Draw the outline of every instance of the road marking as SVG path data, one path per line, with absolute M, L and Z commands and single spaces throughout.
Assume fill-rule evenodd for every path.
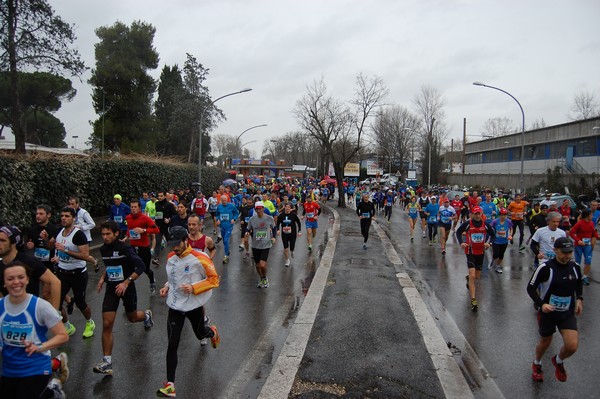
M 404 272 L 398 272 L 396 276 L 406 298 L 410 306 L 423 338 L 423 340 L 429 353 L 443 390 L 447 398 L 473 398 L 473 394 L 466 380 L 448 347 L 441 333 L 409 275 Z M 379 224 L 376 221 L 373 225 L 378 235 L 382 241 L 386 255 L 396 267 L 401 266 L 402 262 L 392 243 Z
M 334 222 L 329 227 L 328 232 L 329 240 L 324 251 L 309 290 L 280 353 L 258 397 L 260 399 L 287 398 L 291 390 L 308 342 L 327 281 L 335 251 L 340 229 L 340 221 L 338 211 L 328 206 L 326 207 L 333 212 Z

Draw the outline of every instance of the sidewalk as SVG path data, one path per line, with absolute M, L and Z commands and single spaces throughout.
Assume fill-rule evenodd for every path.
M 365 397 L 378 398 L 417 398 L 468 397 L 472 394 L 419 295 L 403 269 L 400 259 L 381 228 L 374 222 L 371 228 L 367 251 L 363 250 L 358 219 L 354 209 L 331 209 L 337 218 L 330 228 L 330 239 L 317 273 L 322 273 L 322 296 L 310 297 L 320 288 L 317 274 L 290 335 L 261 393 L 261 397 L 282 397 L 272 388 L 292 381 L 282 381 L 284 375 L 294 379 L 288 397 L 295 398 Z M 295 327 L 311 335 L 305 341 L 305 350 L 295 339 Z M 306 307 L 311 308 L 311 302 L 316 302 L 314 322 L 308 321 L 302 316 Z M 294 362 L 298 363 L 296 373 L 293 366 Z

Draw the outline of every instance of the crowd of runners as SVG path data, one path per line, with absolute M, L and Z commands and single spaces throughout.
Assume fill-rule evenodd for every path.
M 231 258 L 230 237 L 239 231 L 241 242 L 239 248 L 240 260 L 254 262 L 260 290 L 269 288 L 268 265 L 269 250 L 279 237 L 284 249 L 284 267 L 291 267 L 297 240 L 304 228 L 308 251 L 312 252 L 322 205 L 333 194 L 327 187 L 296 185 L 274 181 L 264 186 L 254 185 L 233 189 L 223 186 L 206 196 L 201 190 L 193 194 L 189 190 L 145 192 L 126 201 L 121 194 L 114 194 L 108 219 L 99 226 L 73 195 L 58 212 L 59 226 L 51 222 L 53 211 L 48 205 L 40 204 L 35 209 L 35 225 L 25 232 L 12 224 L 0 227 L 0 267 L 3 297 L 0 301 L 1 348 L 3 360 L 0 394 L 1 398 L 64 398 L 62 387 L 69 375 L 68 356 L 64 351 L 52 357 L 51 350 L 63 346 L 78 329 L 69 319 L 76 306 L 86 320 L 82 335 L 86 339 L 94 336 L 96 326 L 91 309 L 86 300 L 89 266 L 101 274 L 96 290 L 105 294 L 102 304 L 102 356 L 91 372 L 107 375 L 113 374 L 113 330 L 117 309 L 122 301 L 129 322 L 140 322 L 147 332 L 155 325 L 151 309 L 141 310 L 137 308 L 136 280 L 145 274 L 149 280 L 150 293 L 165 297 L 168 308 L 167 327 L 166 383 L 156 391 L 158 396 L 175 397 L 175 376 L 177 365 L 177 352 L 184 323 L 188 319 L 199 342 L 217 349 L 221 336 L 204 309 L 213 289 L 219 287 L 219 277 L 214 265 L 217 244 L 223 245 L 223 264 L 227 264 Z M 100 231 L 103 244 L 100 248 L 101 262 L 90 255 L 93 228 Z M 167 282 L 159 288 L 152 269 L 161 265 L 166 268 Z M 212 229 L 212 237 L 204 233 L 205 221 Z M 165 262 L 162 251 L 168 252 Z
M 5 225 L 0 228 L 0 261 L 3 298 L 0 302 L 3 366 L 0 397 L 63 397 L 62 387 L 69 375 L 67 355 L 63 352 L 52 358 L 51 350 L 63 346 L 78 328 L 68 320 L 76 305 L 86 321 L 82 334 L 85 339 L 94 336 L 96 326 L 86 296 L 89 265 L 102 275 L 96 289 L 105 293 L 102 308 L 102 357 L 91 371 L 112 376 L 113 327 L 118 306 L 122 302 L 129 322 L 140 322 L 148 332 L 154 325 L 152 310 L 137 310 L 136 280 L 145 274 L 149 280 L 150 293 L 164 297 L 169 308 L 167 322 L 166 384 L 157 390 L 157 396 L 176 397 L 175 378 L 178 348 L 185 319 L 189 320 L 195 335 L 202 344 L 217 348 L 220 342 L 219 332 L 203 308 L 210 299 L 212 290 L 219 287 L 219 277 L 214 264 L 217 245 L 223 245 L 223 265 L 232 259 L 231 235 L 240 234 L 239 261 L 253 261 L 257 275 L 257 289 L 269 288 L 268 269 L 269 252 L 279 236 L 284 249 L 284 267 L 291 266 L 297 239 L 304 229 L 307 251 L 312 252 L 322 206 L 333 197 L 335 188 L 308 182 L 274 180 L 266 184 L 245 183 L 207 193 L 187 190 L 146 192 L 133 196 L 114 195 L 108 219 L 99 226 L 102 238 L 101 263 L 90 254 L 91 232 L 97 225 L 75 196 L 71 197 L 59 211 L 60 227 L 51 223 L 53 209 L 40 203 L 35 210 L 36 224 L 24 233 L 15 226 Z M 344 188 L 348 202 L 354 202 L 363 240 L 363 249 L 367 250 L 371 221 L 380 213 L 387 224 L 391 224 L 394 208 L 405 214 L 399 223 L 407 219 L 411 243 L 420 235 L 432 249 L 436 246 L 445 256 L 448 239 L 455 240 L 465 252 L 468 272 L 465 278 L 472 310 L 477 311 L 476 287 L 483 268 L 486 250 L 492 248 L 488 268 L 501 275 L 503 258 L 510 243 L 523 253 L 529 245 L 532 252 L 531 267 L 535 269 L 527 290 L 540 314 L 540 340 L 533 365 L 533 380 L 542 381 L 541 357 L 550 344 L 555 328 L 560 329 L 565 345 L 552 360 L 559 381 L 567 379 L 562 361 L 577 349 L 576 315 L 582 312 L 582 285 L 588 285 L 593 248 L 598 235 L 595 228 L 600 216 L 597 203 L 577 214 L 566 204 L 557 204 L 549 197 L 533 205 L 519 194 L 509 199 L 501 194 L 470 192 L 450 198 L 444 191 L 358 187 L 351 183 Z M 168 281 L 158 288 L 152 268 L 165 266 Z M 160 254 L 167 250 L 166 261 Z M 583 261 L 583 273 L 578 265 Z M 575 262 L 570 259 L 574 250 Z

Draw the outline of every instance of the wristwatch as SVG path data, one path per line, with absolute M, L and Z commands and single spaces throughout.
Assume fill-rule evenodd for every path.
M 127 277 L 129 278 L 127 279 L 129 282 L 133 282 L 135 280 L 131 277 Z

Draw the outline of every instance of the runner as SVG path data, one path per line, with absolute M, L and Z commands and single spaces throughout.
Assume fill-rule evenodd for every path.
M 83 334 L 83 338 L 89 338 L 93 336 L 95 328 L 95 324 L 92 318 L 91 309 L 86 301 L 86 292 L 88 280 L 88 274 L 86 264 L 86 260 L 89 256 L 89 245 L 87 239 L 82 231 L 75 227 L 74 222 L 76 213 L 73 208 L 66 207 L 61 210 L 60 216 L 62 229 L 55 238 L 54 247 L 57 253 L 51 261 L 58 262 L 57 271 L 57 275 L 61 283 L 60 307 L 62 307 L 62 302 L 69 291 L 73 289 L 73 300 L 86 319 L 86 325 Z M 69 335 L 72 335 L 76 329 L 63 315 L 63 321 Z
M 367 249 L 367 245 L 371 223 L 375 216 L 375 207 L 373 203 L 369 199 L 369 193 L 364 193 L 362 199 L 362 201 L 358 202 L 357 205 L 356 212 L 360 220 L 361 235 L 362 235 L 364 240 L 363 245 L 363 249 L 366 250 Z
M 252 237 L 252 250 L 253 256 L 256 266 L 256 270 L 259 276 L 258 288 L 269 288 L 269 281 L 267 275 L 267 262 L 269 251 L 275 240 L 273 233 L 275 226 L 275 222 L 272 216 L 265 214 L 265 207 L 262 201 L 257 201 L 254 206 L 255 212 L 248 222 L 246 234 Z
M 242 205 L 240 208 L 240 226 L 241 242 L 239 246 L 239 251 L 245 251 L 244 258 L 246 260 L 249 256 L 249 245 L 248 236 L 245 234 L 247 230 L 247 224 L 251 216 L 254 205 L 250 196 L 244 196 L 242 199 Z
M 214 226 L 213 233 L 215 235 L 217 235 L 217 239 L 216 243 L 218 244 L 221 240 L 221 234 L 219 229 L 217 229 L 217 222 L 216 215 L 217 207 L 219 203 L 218 195 L 216 191 L 213 191 L 212 195 L 208 200 L 208 208 L 210 215 L 211 213 L 211 218 L 213 222 L 213 228 Z
M 149 265 L 150 261 L 148 256 L 147 263 L 137 254 L 133 248 L 119 239 L 120 227 L 115 221 L 106 221 L 101 226 L 101 234 L 104 243 L 100 249 L 105 268 L 105 272 L 100 279 L 97 285 L 97 293 L 101 292 L 103 284 L 107 282 L 102 307 L 103 328 L 102 333 L 102 343 L 103 359 L 93 367 L 93 372 L 109 375 L 113 375 L 112 362 L 113 338 L 112 333 L 119 301 L 122 299 L 128 321 L 132 323 L 143 322 L 146 332 L 154 325 L 151 310 L 141 311 L 137 309 L 137 300 L 136 289 L 134 281 L 140 276 Z M 135 205 L 137 215 L 147 218 L 154 224 L 147 216 L 141 214 L 139 200 L 130 202 Z M 141 227 L 130 227 L 130 233 L 134 232 Z M 134 211 L 132 206 L 132 215 Z
M 592 217 L 591 209 L 584 209 L 581 214 L 581 218 L 573 227 L 569 233 L 575 244 L 575 262 L 580 266 L 583 255 L 584 267 L 582 281 L 584 285 L 589 285 L 589 275 L 591 266 L 593 251 L 598 235 Z
M 296 237 L 301 235 L 301 224 L 300 220 L 296 214 L 292 212 L 292 207 L 291 203 L 287 203 L 284 207 L 284 211 L 278 215 L 276 226 L 278 228 L 278 232 L 281 236 L 284 248 L 285 266 L 290 266 L 290 251 L 292 259 L 295 247 Z
M 206 212 L 209 206 L 208 202 L 204 197 L 202 191 L 197 191 L 197 197 L 193 199 L 192 203 L 191 204 L 191 209 L 194 214 L 198 215 L 202 221 L 205 217 Z
M 440 222 L 439 226 L 441 231 L 441 252 L 444 256 L 446 252 L 446 243 L 449 236 L 453 221 L 457 218 L 457 214 L 455 209 L 449 205 L 449 200 L 446 196 L 443 201 L 443 205 L 439 209 L 439 218 Z
M 133 200 L 130 204 L 131 213 L 126 216 L 126 222 L 128 229 L 126 238 L 137 254 L 143 260 L 145 267 L 144 271 L 147 275 L 150 283 L 150 293 L 153 294 L 156 292 L 156 285 L 153 271 L 151 269 L 151 261 L 152 257 L 149 238 L 149 234 L 158 234 L 160 231 L 156 224 L 152 219 L 141 212 L 141 205 L 138 200 Z
M 50 350 L 61 346 L 67 342 L 69 338 L 60 316 L 50 303 L 27 292 L 27 286 L 30 282 L 29 277 L 31 270 L 26 264 L 16 261 L 7 264 L 2 272 L 3 286 L 8 292 L 7 296 L 0 299 L 0 350 L 2 354 L 2 378 L 0 378 L 0 397 L 6 399 L 41 398 L 51 379 L 52 365 Z M 51 338 L 46 337 L 49 331 L 53 334 Z M 59 386 L 57 393 L 64 395 Z
M 168 237 L 168 230 L 170 226 L 171 219 L 176 213 L 176 209 L 174 205 L 168 201 L 164 191 L 158 191 L 158 200 L 155 204 L 155 221 L 160 231 L 159 233 L 155 235 L 156 239 L 155 254 L 152 263 L 158 266 L 159 262 L 160 254 L 166 241 L 166 237 Z
M 510 218 L 513 225 L 514 233 L 519 229 L 520 236 L 519 237 L 519 251 L 523 251 L 527 248 L 523 245 L 524 237 L 524 217 L 528 204 L 527 202 L 522 200 L 522 194 L 515 194 L 515 200 L 510 203 L 507 208 L 510 213 Z
M 557 212 L 550 212 L 547 216 L 547 226 L 539 228 L 534 234 L 530 246 L 535 256 L 534 265 L 534 269 L 538 267 L 540 261 L 546 261 L 555 257 L 554 242 L 559 238 L 567 236 L 564 230 L 558 228 L 562 218 L 561 214 Z
M 392 190 L 388 190 L 387 193 L 384 198 L 384 217 L 387 217 L 387 223 L 390 224 L 391 222 L 392 209 L 395 201 L 395 197 Z
M 425 238 L 427 235 L 426 230 L 427 232 L 427 220 L 428 218 L 425 212 L 425 208 L 430 202 L 429 198 L 426 195 L 425 191 L 424 190 L 418 200 L 418 204 L 419 204 L 421 210 L 420 213 L 421 224 L 422 234 L 422 238 Z
M 465 220 L 459 220 L 463 217 L 459 218 L 458 216 L 462 214 L 463 204 L 458 194 L 456 194 L 454 200 L 450 201 L 450 206 L 454 208 L 456 212 L 457 216 L 454 220 L 453 221 L 452 232 L 454 233 L 458 224 L 463 222 Z
M 495 236 L 492 246 L 493 253 L 492 260 L 489 266 L 489 269 L 494 269 L 496 273 L 501 274 L 503 273 L 501 265 L 506 250 L 508 245 L 508 242 L 512 240 L 513 230 L 512 222 L 507 218 L 508 210 L 502 207 L 499 212 L 501 217 L 492 221 L 491 225 L 494 230 Z
M 216 254 L 216 248 L 213 239 L 207 235 L 203 234 L 203 222 L 198 215 L 193 214 L 189 216 L 188 221 L 187 229 L 189 233 L 188 238 L 190 246 L 194 249 L 207 253 L 212 260 Z
M 425 207 L 424 212 L 427 218 L 427 222 L 429 243 L 430 246 L 437 241 L 438 218 L 439 208 L 439 204 L 437 204 L 437 198 L 433 195 L 430 200 L 431 202 Z
M 239 215 L 239 212 L 233 203 L 229 202 L 227 195 L 222 195 L 220 199 L 221 203 L 217 207 L 216 215 L 217 221 L 217 225 L 219 226 L 223 240 L 224 248 L 224 256 L 222 261 L 225 265 L 228 263 L 230 254 L 230 242 L 231 236 L 235 222 Z
M 167 381 L 162 388 L 157 389 L 157 396 L 164 397 L 176 397 L 175 383 L 175 376 L 178 358 L 177 353 L 184 323 L 186 318 L 190 321 L 194 333 L 197 339 L 210 338 L 213 348 L 217 348 L 220 343 L 220 337 L 216 326 L 207 327 L 204 322 L 205 317 L 204 306 L 211 297 L 213 289 L 219 287 L 219 277 L 209 256 L 204 253 L 192 249 L 188 242 L 188 234 L 186 230 L 178 225 L 169 230 L 170 238 L 167 245 L 172 251 L 168 256 L 166 268 L 168 280 L 160 291 L 160 296 L 167 298 L 166 302 L 168 307 L 167 332 L 168 341 L 167 352 Z
M 406 207 L 406 211 L 408 218 L 410 229 L 410 235 L 411 243 L 414 239 L 414 231 L 417 221 L 420 212 L 422 211 L 420 206 L 417 202 L 416 196 L 411 196 L 410 202 Z
M 475 280 L 480 279 L 483 263 L 485 250 L 490 247 L 490 243 L 495 239 L 494 231 L 488 222 L 482 221 L 482 209 L 477 206 L 471 209 L 471 218 L 460 225 L 456 232 L 456 237 L 458 242 L 465 251 L 469 273 L 466 277 L 466 285 L 471 297 L 471 305 L 472 311 L 477 311 L 478 307 L 478 303 L 475 296 L 476 292 Z M 464 232 L 466 241 L 463 243 L 463 234 Z
M 121 238 L 125 237 L 127 232 L 127 227 L 125 223 L 125 217 L 131 213 L 130 208 L 126 204 L 122 202 L 122 196 L 119 194 L 115 194 L 113 198 L 114 203 L 111 207 L 109 213 L 109 219 L 118 223 L 121 230 Z
M 563 339 L 563 345 L 558 354 L 552 357 L 551 361 L 555 368 L 555 376 L 557 380 L 563 382 L 567 381 L 567 375 L 563 361 L 574 354 L 577 350 L 578 345 L 577 316 L 582 315 L 583 305 L 581 271 L 579 266 L 571 260 L 573 245 L 567 237 L 560 237 L 553 243 L 555 257 L 541 264 L 534 273 L 527 288 L 527 292 L 534 302 L 535 306 L 540 309 L 538 315 L 540 340 L 536 346 L 535 357 L 532 367 L 532 379 L 541 383 L 544 379 L 541 362 L 542 357 L 551 344 L 554 333 L 557 327 Z
M 306 234 L 308 246 L 308 252 L 312 251 L 312 244 L 313 240 L 316 236 L 318 227 L 318 217 L 321 213 L 321 209 L 317 202 L 313 201 L 312 196 L 307 196 L 306 201 L 303 205 L 303 214 L 302 219 L 305 220 Z

